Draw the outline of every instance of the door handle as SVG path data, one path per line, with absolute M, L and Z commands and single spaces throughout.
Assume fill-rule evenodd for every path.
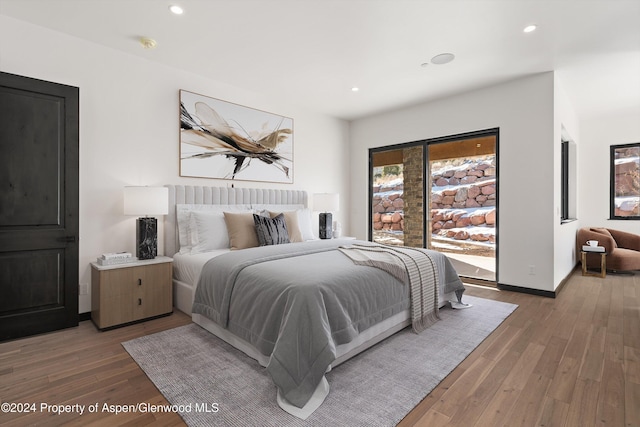
M 76 236 L 64 236 L 59 238 L 58 237 L 57 241 L 68 243 L 72 243 L 76 242 Z

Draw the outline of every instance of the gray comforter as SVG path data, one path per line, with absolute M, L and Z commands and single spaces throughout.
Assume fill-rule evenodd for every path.
M 270 357 L 267 369 L 284 398 L 295 406 L 302 407 L 307 403 L 335 356 L 336 345 L 348 343 L 362 331 L 410 307 L 409 287 L 384 271 L 374 267 L 356 265 L 336 248 L 354 242 L 337 239 L 253 248 L 232 252 L 215 257 L 204 266 L 195 294 L 193 312 L 203 315 L 250 343 L 263 354 Z M 439 268 L 440 278 L 445 284 L 444 291 L 448 292 L 461 288 L 462 284 L 452 268 Z M 449 264 L 447 258 L 434 251 L 442 265 Z

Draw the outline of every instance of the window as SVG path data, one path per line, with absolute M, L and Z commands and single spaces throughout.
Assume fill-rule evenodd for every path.
M 561 188 L 561 221 L 565 221 L 569 219 L 569 142 L 564 140 L 561 143 L 561 160 L 562 164 L 561 169 L 561 181 L 562 179 Z
M 640 143 L 632 143 L 634 144 L 616 145 L 612 145 L 610 153 L 610 219 L 636 220 L 640 220 Z
M 561 223 L 573 222 L 576 218 L 576 198 L 577 190 L 576 186 L 577 180 L 576 173 L 577 169 L 576 164 L 576 145 L 563 127 L 562 129 L 561 150 L 561 200 L 560 207 Z

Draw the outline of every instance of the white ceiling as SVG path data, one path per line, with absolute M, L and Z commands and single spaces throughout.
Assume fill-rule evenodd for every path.
M 531 74 L 555 70 L 580 119 L 640 108 L 640 0 L 174 0 L 0 0 L 0 13 L 208 77 L 214 80 L 260 93 L 340 118 L 353 119 L 383 111 L 439 98 Z M 449 64 L 420 66 L 442 52 L 452 52 L 457 58 Z M 143 49 L 138 40 L 143 35 L 158 41 L 154 50 Z M 186 12 L 180 16 L 170 14 L 169 4 L 179 4 Z M 538 31 L 525 35 L 522 28 L 531 23 L 538 24 Z M 353 86 L 359 87 L 361 91 L 351 92 Z

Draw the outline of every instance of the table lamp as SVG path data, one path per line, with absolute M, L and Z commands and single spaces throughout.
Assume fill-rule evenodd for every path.
M 339 209 L 339 193 L 318 193 L 314 195 L 314 202 L 313 200 L 314 211 L 320 212 L 319 217 L 319 237 L 322 239 L 332 239 L 332 212 L 337 212 Z
M 157 253 L 157 219 L 149 216 L 156 215 L 164 215 L 168 214 L 168 188 L 164 187 L 128 186 L 124 188 L 124 215 L 145 215 L 138 218 L 136 228 L 136 256 L 142 260 L 152 259 L 156 257 Z

